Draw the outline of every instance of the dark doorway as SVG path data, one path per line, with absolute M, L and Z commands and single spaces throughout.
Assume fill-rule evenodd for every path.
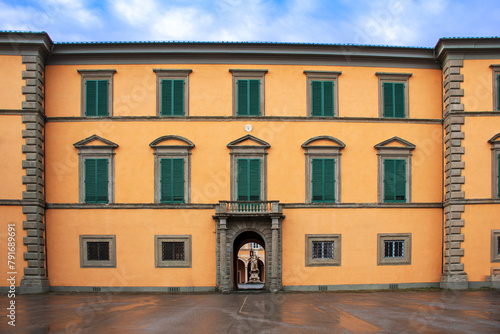
M 266 286 L 265 281 L 266 274 L 265 272 L 266 268 L 265 264 L 266 260 L 265 243 L 262 237 L 257 233 L 252 231 L 248 231 L 242 233 L 235 238 L 233 245 L 233 275 L 234 289 L 247 290 L 261 290 Z M 258 282 L 251 280 L 251 265 L 250 263 L 252 254 L 257 258 L 258 276 Z

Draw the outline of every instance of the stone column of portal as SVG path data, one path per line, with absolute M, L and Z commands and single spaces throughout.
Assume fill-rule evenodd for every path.
M 226 218 L 219 218 L 220 242 L 220 288 L 222 292 L 226 293 L 230 292 L 229 291 L 227 276 L 227 254 L 226 233 L 227 227 L 226 222 Z
M 279 270 L 278 265 L 278 254 L 279 248 L 278 241 L 279 243 L 278 236 L 279 222 L 279 218 L 272 218 L 272 262 L 271 285 L 271 292 L 276 293 L 278 290 L 278 274 Z

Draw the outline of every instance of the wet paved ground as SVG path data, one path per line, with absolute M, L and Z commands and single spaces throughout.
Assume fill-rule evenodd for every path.
M 285 333 L 289 334 L 296 333 L 500 333 L 500 292 L 491 290 L 485 291 L 434 291 L 421 291 L 350 292 L 263 294 L 240 293 L 227 295 L 213 294 L 68 294 L 16 295 L 16 328 L 8 326 L 7 308 L 9 301 L 6 295 L 0 295 L 1 314 L 0 333 Z

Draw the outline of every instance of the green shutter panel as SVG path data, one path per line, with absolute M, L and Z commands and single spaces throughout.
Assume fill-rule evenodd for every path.
M 497 110 L 500 111 L 500 75 L 497 75 Z
M 324 103 L 323 101 L 324 109 L 324 116 L 334 116 L 334 95 L 333 87 L 334 83 L 331 81 L 327 81 L 323 82 L 323 91 Z
M 252 200 L 259 201 L 260 199 L 261 182 L 260 175 L 260 160 L 258 159 L 250 159 L 249 162 L 249 199 Z
M 391 159 L 386 159 L 383 161 L 384 167 L 384 201 L 394 201 L 395 199 L 395 160 Z
M 255 116 L 259 116 L 260 114 L 260 80 L 249 80 L 249 94 L 248 92 L 249 100 L 249 105 L 248 109 L 249 111 L 249 115 Z
M 96 171 L 96 159 L 85 159 L 84 166 L 85 170 L 84 173 L 85 195 L 85 203 L 92 203 L 97 200 L 96 195 L 97 189 L 96 180 L 97 176 Z
M 311 114 L 313 116 L 322 116 L 322 83 L 319 81 L 312 81 L 311 84 L 311 101 L 312 105 Z
M 237 80 L 237 115 L 242 116 L 247 116 L 249 112 L 248 109 L 248 98 L 249 100 L 248 93 L 248 80 Z
M 402 202 L 406 201 L 406 181 L 407 183 L 406 174 L 406 160 L 403 160 L 399 159 L 395 161 L 395 200 L 398 201 L 402 201 Z
M 162 80 L 161 83 L 161 115 L 164 116 L 170 116 L 173 114 L 172 111 L 172 80 Z
M 400 118 L 404 118 L 405 116 L 405 106 L 404 87 L 404 83 L 394 83 L 394 117 Z
M 173 183 L 172 181 L 173 186 L 172 193 L 173 202 L 184 202 L 184 159 L 172 159 Z
M 97 107 L 97 81 L 95 80 L 88 80 L 85 82 L 86 86 L 86 116 L 96 116 L 97 114 L 96 105 Z
M 319 202 L 323 200 L 323 160 L 321 159 L 312 159 L 312 202 Z
M 162 203 L 167 202 L 171 202 L 172 200 L 171 192 L 172 186 L 172 166 L 171 159 L 160 159 L 160 167 L 161 171 L 160 182 L 161 195 L 160 200 Z
M 109 163 L 108 159 L 96 159 L 96 165 L 97 175 L 96 182 L 97 186 L 96 193 L 96 202 L 101 203 L 108 203 L 108 163 Z
M 184 80 L 174 80 L 173 85 L 173 115 L 178 116 L 183 116 L 184 114 Z
M 498 158 L 497 169 L 498 167 L 497 179 L 498 187 L 497 191 L 498 195 L 498 198 L 500 198 L 500 154 L 496 157 Z
M 323 184 L 324 188 L 324 192 L 323 201 L 326 202 L 334 202 L 335 200 L 335 159 L 323 159 L 324 169 L 324 180 Z
M 393 89 L 394 84 L 385 82 L 383 84 L 383 116 L 386 117 L 394 117 L 394 113 L 393 106 L 394 106 Z
M 245 201 L 249 200 L 248 193 L 248 169 L 249 171 L 248 164 L 248 160 L 246 159 L 238 159 L 237 162 L 237 200 L 241 201 Z
M 97 83 L 97 116 L 108 116 L 108 93 L 109 89 L 108 88 L 109 84 L 108 80 L 98 80 Z

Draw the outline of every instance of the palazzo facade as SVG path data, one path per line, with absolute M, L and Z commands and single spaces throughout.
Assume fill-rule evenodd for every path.
M 0 32 L 0 170 L 3 177 L 0 192 L 1 243 L 4 261 L 0 263 L 0 291 L 8 291 L 10 275 L 21 293 L 52 291 L 163 291 L 168 292 L 233 291 L 249 277 L 238 251 L 249 242 L 259 248 L 259 274 L 266 290 L 314 291 L 432 287 L 460 289 L 500 286 L 500 38 L 441 38 L 433 48 L 319 44 L 168 42 L 98 43 L 54 43 L 46 33 Z

